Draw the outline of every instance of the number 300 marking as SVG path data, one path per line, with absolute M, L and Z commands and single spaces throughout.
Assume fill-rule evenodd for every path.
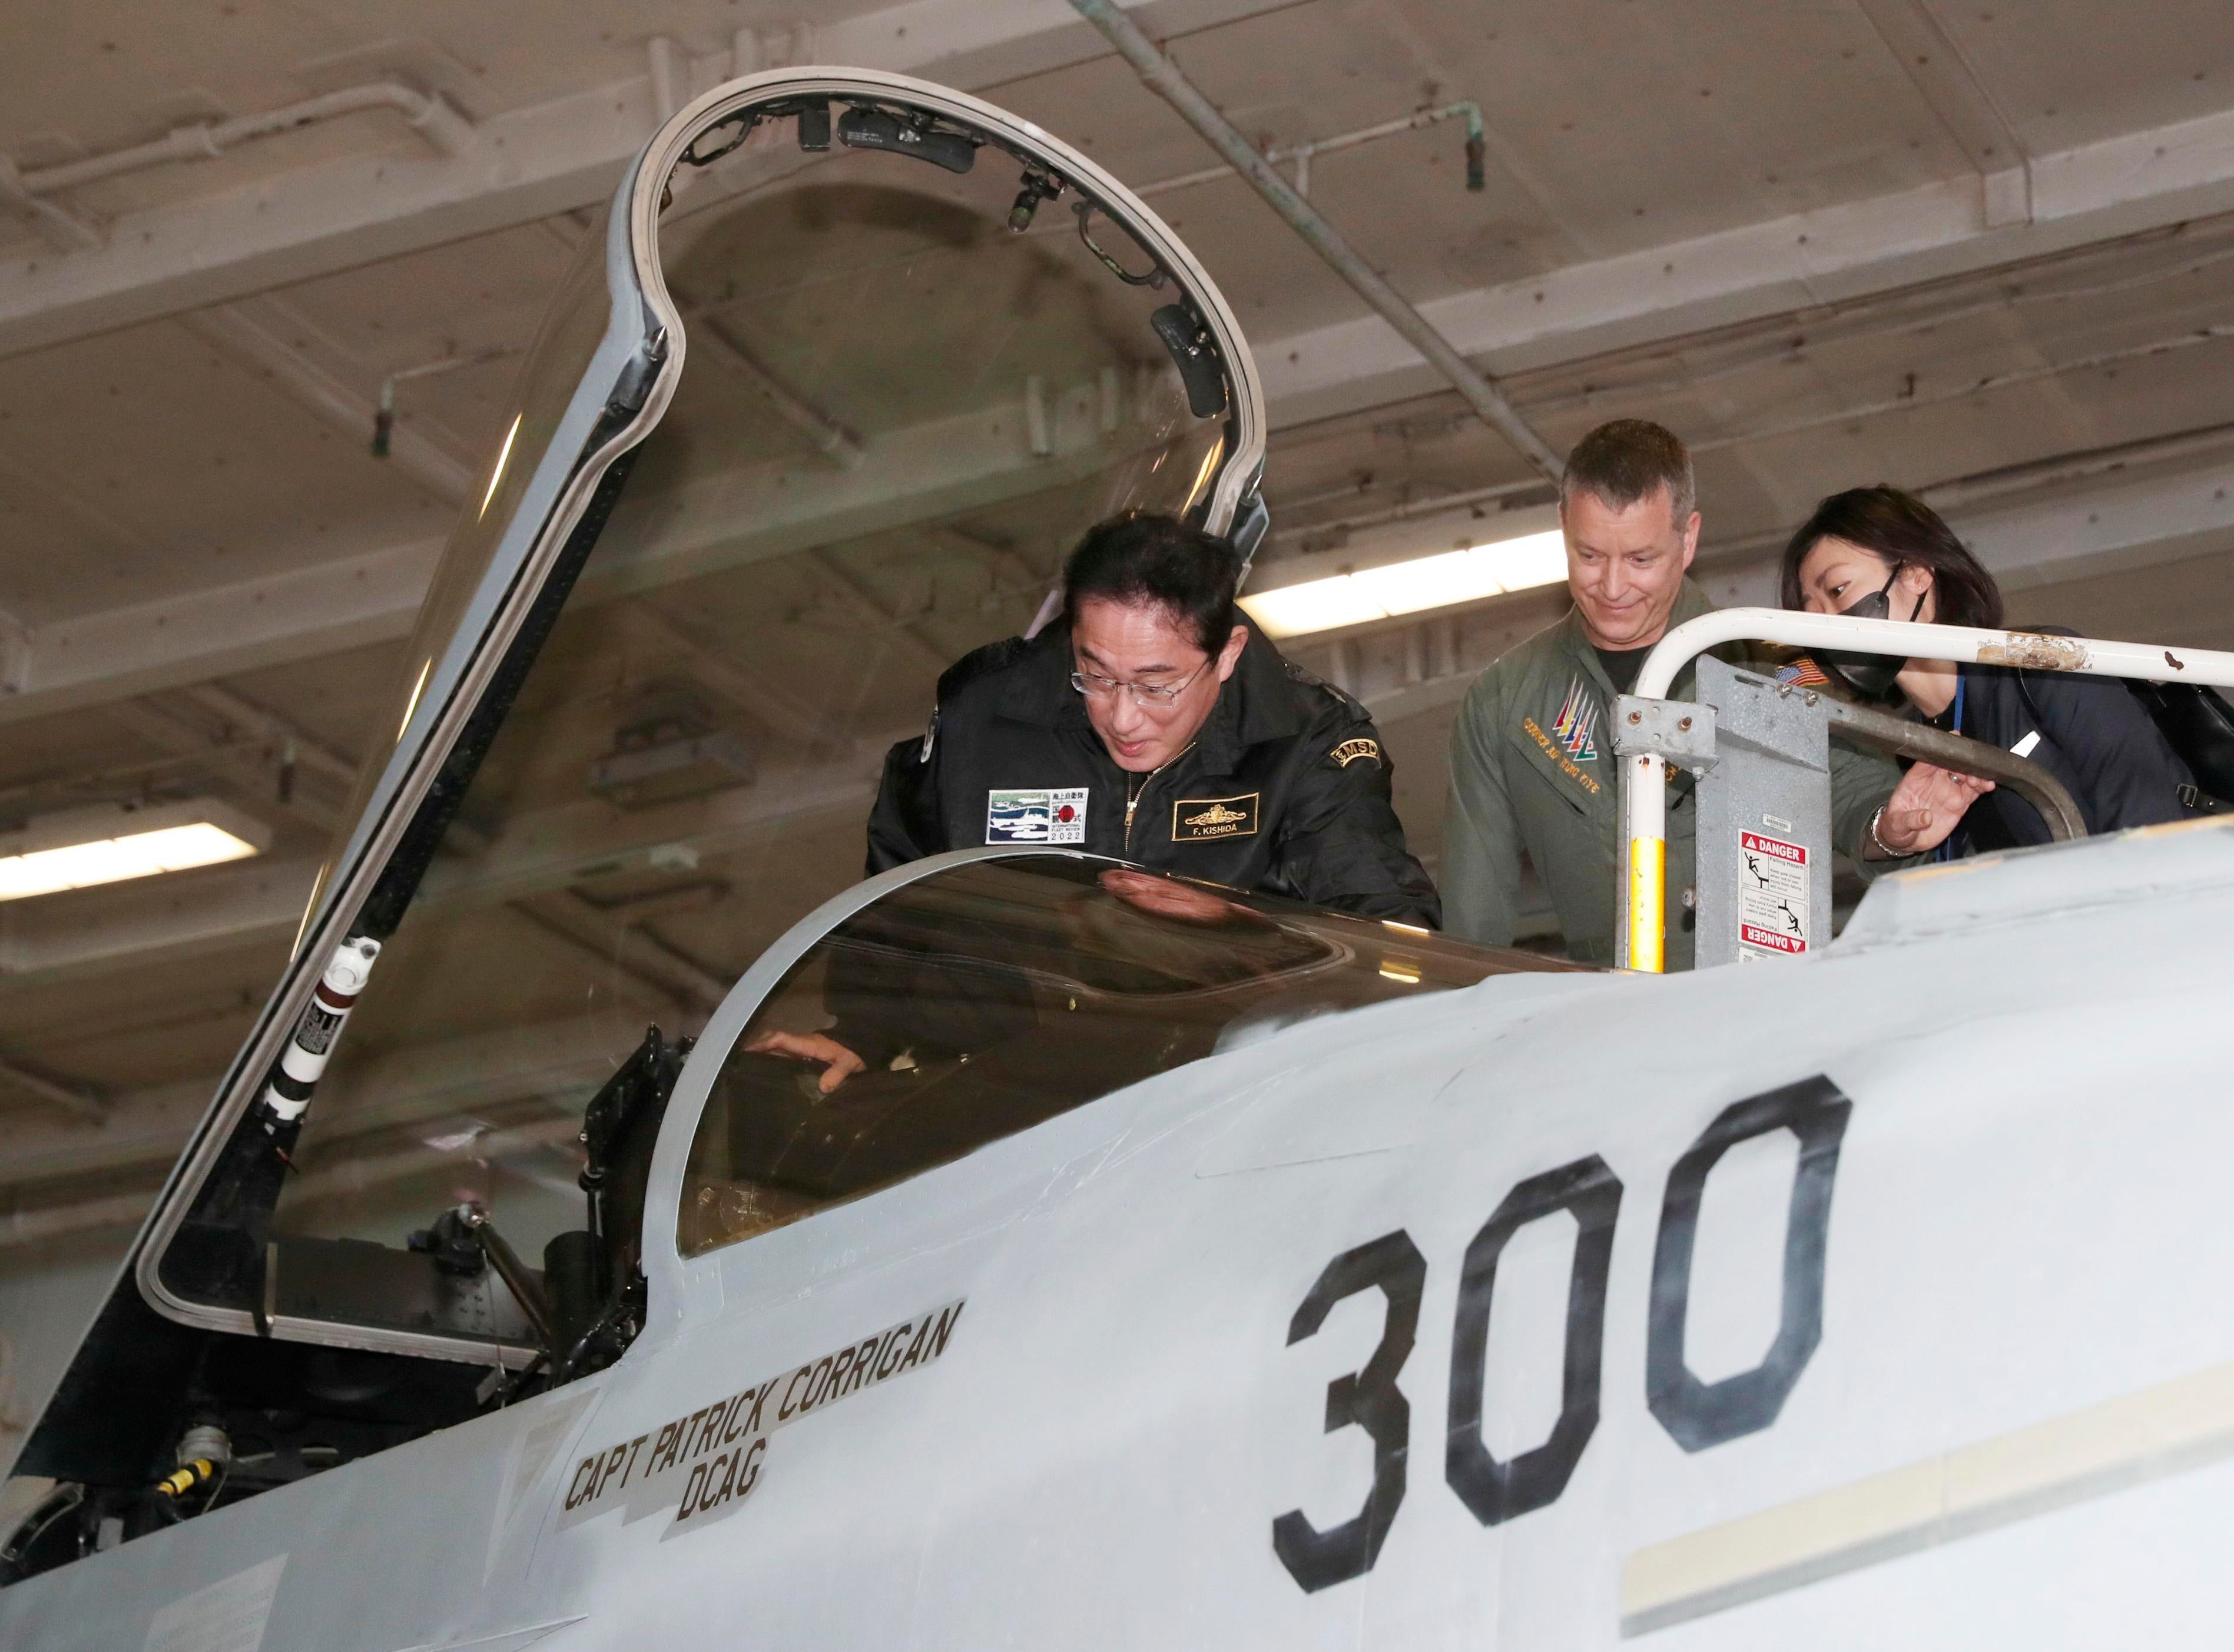
M 1827 1078 L 1819 1076 L 1739 1101 L 1722 1110 L 1674 1165 L 1663 1195 L 1651 1279 L 1646 1368 L 1648 1406 L 1655 1417 L 1683 1449 L 1694 1453 L 1773 1425 L 1820 1341 L 1828 1219 L 1838 1157 L 1852 1104 Z M 1623 1185 L 1601 1158 L 1592 1154 L 1514 1185 L 1468 1244 L 1461 1267 L 1449 1376 L 1444 1475 L 1453 1492 L 1483 1525 L 1494 1525 L 1554 1503 L 1564 1490 L 1598 1423 L 1606 1291 Z M 1315 1335 L 1336 1301 L 1376 1287 L 1387 1300 L 1382 1338 L 1363 1368 L 1329 1384 L 1324 1431 L 1360 1427 L 1374 1444 L 1374 1480 L 1357 1514 L 1323 1532 L 1295 1509 L 1272 1522 L 1274 1552 L 1303 1590 L 1313 1592 L 1371 1570 L 1406 1492 L 1410 1404 L 1396 1381 L 1414 1343 L 1427 1266 L 1408 1235 L 1401 1229 L 1340 1254 L 1326 1265 L 1290 1322 L 1290 1345 Z M 1800 1149 L 1785 1237 L 1780 1329 L 1764 1359 L 1753 1369 L 1708 1384 L 1684 1362 L 1695 1237 L 1703 1186 L 1708 1173 L 1733 1146 L 1782 1129 L 1793 1132 Z M 1545 1442 L 1504 1462 L 1493 1457 L 1482 1437 L 1487 1337 L 1499 1260 L 1512 1238 L 1531 1222 L 1570 1211 L 1578 1225 L 1567 1303 L 1561 1411 Z

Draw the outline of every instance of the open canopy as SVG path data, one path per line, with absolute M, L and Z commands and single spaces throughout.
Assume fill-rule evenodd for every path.
M 464 1198 L 492 1210 L 525 1255 L 578 1218 L 571 1187 L 584 1102 L 653 1023 L 689 1035 L 764 948 L 860 873 L 862 824 L 884 748 L 921 729 L 939 669 L 970 649 L 1029 626 L 1083 529 L 1126 508 L 1171 512 L 1251 545 L 1261 532 L 1262 395 L 1225 304 L 1182 245 L 1125 189 L 1065 144 L 976 100 L 900 77 L 812 68 L 764 75 L 710 92 L 667 123 L 592 219 L 517 385 L 516 412 L 451 538 L 394 689 L 394 749 L 366 765 L 284 977 L 172 1179 L 106 1311 L 26 1453 L 23 1467 L 79 1477 L 101 1414 L 120 1463 L 145 1446 L 115 1419 L 177 1392 L 215 1336 L 519 1365 L 528 1341 L 519 1306 L 500 1285 L 431 1286 L 408 1231 Z M 337 947 L 370 939 L 378 959 L 301 1122 L 275 1128 L 259 1098 Z

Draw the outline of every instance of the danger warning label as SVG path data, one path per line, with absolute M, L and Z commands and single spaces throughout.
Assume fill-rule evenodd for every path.
M 1741 834 L 1741 860 L 1738 898 L 1740 957 L 1796 956 L 1808 951 L 1809 906 L 1809 851 L 1803 846 L 1745 830 Z

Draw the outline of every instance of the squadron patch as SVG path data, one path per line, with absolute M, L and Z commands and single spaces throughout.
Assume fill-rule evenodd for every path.
M 1382 760 L 1382 750 L 1377 741 L 1370 738 L 1358 737 L 1345 741 L 1332 749 L 1329 756 L 1338 767 L 1345 768 L 1356 761 L 1371 760 L 1377 763 Z
M 1597 710 L 1597 701 L 1583 677 L 1578 675 L 1573 679 L 1562 706 L 1554 721 L 1552 733 L 1563 752 L 1578 762 L 1595 761 L 1597 754 L 1592 729 Z
M 989 791 L 985 844 L 1023 843 L 1074 845 L 1084 843 L 1089 787 Z
M 1602 789 L 1601 781 L 1582 770 L 1573 761 L 1562 754 L 1560 742 L 1545 733 L 1532 718 L 1523 717 L 1522 729 L 1558 770 L 1591 795 L 1596 796 Z
M 957 1325 L 965 1302 L 957 1299 L 868 1337 L 585 1455 L 578 1462 L 563 1497 L 562 1525 L 569 1526 L 620 1508 L 627 1523 L 656 1513 L 669 1517 L 663 1538 L 702 1528 L 734 1512 L 761 1483 L 771 1433 L 859 1392 L 938 1360 Z
M 1174 803 L 1172 836 L 1173 842 L 1205 841 L 1257 834 L 1261 793 L 1212 800 L 1181 800 Z

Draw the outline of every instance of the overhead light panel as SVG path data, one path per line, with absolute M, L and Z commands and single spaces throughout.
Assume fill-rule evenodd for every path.
M 37 816 L 16 830 L 0 834 L 0 901 L 18 899 L 243 859 L 269 849 L 271 833 L 265 825 L 212 799 L 137 807 L 113 805 Z
M 1540 532 L 1301 583 L 1244 597 L 1240 603 L 1268 636 L 1277 639 L 1409 615 L 1558 582 L 1567 576 L 1563 534 L 1556 528 Z

